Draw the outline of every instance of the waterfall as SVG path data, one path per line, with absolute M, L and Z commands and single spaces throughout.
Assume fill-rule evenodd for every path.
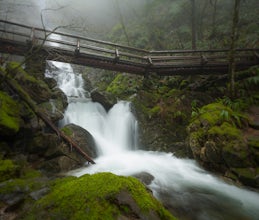
M 130 103 L 123 101 L 119 102 L 107 113 L 100 104 L 92 102 L 87 96 L 81 74 L 75 74 L 69 64 L 62 64 L 54 62 L 57 69 L 47 73 L 47 76 L 54 77 L 57 81 L 60 88 L 65 92 L 68 97 L 72 97 L 65 114 L 65 118 L 62 122 L 63 124 L 72 123 L 79 125 L 89 131 L 93 136 L 98 148 L 99 156 L 95 160 L 96 164 L 76 170 L 72 174 L 76 176 L 80 176 L 86 173 L 91 174 L 99 172 L 111 172 L 118 175 L 124 175 L 126 176 L 139 174 L 144 172 L 149 174 L 154 177 L 149 186 L 155 196 L 166 204 L 169 209 L 176 211 L 180 218 L 189 219 L 206 220 L 231 219 L 235 220 L 240 219 L 258 219 L 259 213 L 259 193 L 240 188 L 226 183 L 199 167 L 194 160 L 177 158 L 170 153 L 137 150 L 137 122 L 131 111 Z

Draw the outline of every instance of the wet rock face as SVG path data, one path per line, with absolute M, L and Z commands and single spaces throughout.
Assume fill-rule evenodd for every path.
M 16 149 L 22 149 L 27 152 L 29 162 L 34 163 L 37 168 L 53 174 L 55 173 L 66 172 L 83 166 L 86 162 L 85 158 L 80 155 L 77 151 L 67 144 L 62 141 L 56 134 L 39 132 L 33 136 L 29 137 L 26 143 L 19 141 L 15 142 Z M 97 155 L 97 151 L 95 147 L 94 139 L 89 132 L 82 128 L 73 124 L 69 124 L 62 129 L 66 136 L 70 137 L 84 152 L 92 158 L 95 158 Z
M 101 104 L 105 109 L 107 111 L 108 111 L 112 108 L 113 104 L 108 100 L 106 96 L 101 93 L 97 91 L 93 91 L 91 94 L 91 98 L 93 102 L 97 102 Z
M 154 180 L 154 176 L 149 173 L 145 172 L 140 172 L 142 173 L 138 173 L 134 175 L 133 176 L 138 179 L 143 183 L 146 185 L 152 184 L 150 183 Z

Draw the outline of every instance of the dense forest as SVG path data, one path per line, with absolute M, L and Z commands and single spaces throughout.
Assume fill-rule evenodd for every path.
M 154 0 L 147 2 L 145 6 L 140 10 L 131 9 L 134 16 L 123 18 L 123 11 L 120 11 L 120 4 L 117 0 L 117 10 L 120 15 L 120 22 L 112 28 L 110 39 L 119 42 L 142 48 L 161 50 L 185 49 L 189 49 L 193 48 L 192 41 L 194 37 L 195 47 L 200 49 L 219 48 L 229 48 L 231 32 L 233 12 L 233 1 L 213 0 L 198 0 L 194 1 L 188 0 L 163 0 L 159 1 Z M 258 23 L 255 18 L 258 12 L 258 2 L 255 0 L 249 1 L 241 1 L 240 10 L 240 20 L 238 24 L 238 47 L 243 47 L 252 48 L 258 46 Z
M 91 1 L 79 0 L 72 3 L 68 0 L 14 1 L 0 0 L 0 19 L 56 31 L 60 31 L 136 48 L 156 51 L 190 50 L 188 56 L 192 56 L 195 50 L 227 49 L 228 72 L 179 74 L 158 75 L 155 71 L 144 74 L 131 74 L 70 64 L 68 59 L 64 63 L 42 60 L 39 47 L 28 43 L 28 52 L 23 58 L 4 53 L 0 55 L 0 219 L 92 219 L 125 220 L 146 219 L 159 220 L 180 219 L 187 220 L 224 219 L 257 220 L 259 213 L 259 82 L 259 66 L 255 65 L 242 71 L 235 71 L 235 59 L 238 55 L 237 48 L 249 48 L 258 65 L 259 41 L 259 0 L 99 0 Z M 1 40 L 5 33 L 6 26 L 1 24 L 0 49 L 4 46 Z M 93 42 L 88 47 L 97 47 Z M 75 52 L 75 58 L 81 58 Z

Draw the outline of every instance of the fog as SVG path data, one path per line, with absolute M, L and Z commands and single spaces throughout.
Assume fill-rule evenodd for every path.
M 33 26 L 42 27 L 41 17 L 46 28 L 51 29 L 57 27 L 64 27 L 62 28 L 73 30 L 77 32 L 92 34 L 104 33 L 110 29 L 113 25 L 119 21 L 121 13 L 126 18 L 133 16 L 145 4 L 147 0 L 78 0 L 74 1 L 68 0 L 0 0 L 0 19 L 8 20 Z

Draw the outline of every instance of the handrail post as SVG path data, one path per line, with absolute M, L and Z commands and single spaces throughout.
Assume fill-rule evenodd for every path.
M 115 49 L 115 62 L 117 62 L 120 58 L 119 50 L 116 48 Z
M 75 51 L 75 55 L 79 55 L 80 53 L 80 39 L 77 39 L 77 45 Z
M 208 61 L 207 57 L 203 54 L 201 53 L 200 59 L 202 59 L 200 61 L 201 65 L 204 65 L 208 63 Z
M 153 65 L 152 58 L 148 56 L 147 59 L 149 65 Z
M 34 46 L 36 43 L 36 38 L 35 29 L 33 26 L 31 29 L 30 38 L 31 39 L 27 40 L 27 43 L 32 46 Z
M 35 29 L 36 28 L 32 27 L 30 36 L 30 40 L 33 42 L 35 39 Z

